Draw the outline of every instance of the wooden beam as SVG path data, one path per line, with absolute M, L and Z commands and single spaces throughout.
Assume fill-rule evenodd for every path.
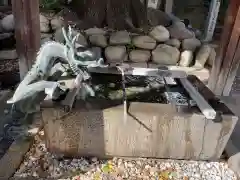
M 224 27 L 221 38 L 221 42 L 217 52 L 217 57 L 213 64 L 211 74 L 209 80 L 208 87 L 214 92 L 215 92 L 218 80 L 219 75 L 222 68 L 223 63 L 225 59 L 226 52 L 230 41 L 229 40 L 231 36 L 231 31 L 232 33 L 233 28 L 236 18 L 239 6 L 240 6 L 240 1 L 236 0 L 231 0 L 231 1 L 227 10 L 226 16 L 225 18 Z
M 219 74 L 218 79 L 215 90 L 216 94 L 221 95 L 222 95 L 225 85 L 227 81 L 228 75 L 231 70 L 231 66 L 233 65 L 235 66 L 237 65 L 233 64 L 235 54 L 237 50 L 238 43 L 240 35 L 239 29 L 240 25 L 240 5 L 238 8 L 238 11 L 230 38 L 226 53 L 222 65 L 221 70 Z M 240 60 L 235 60 L 238 61 Z
M 15 0 L 13 1 L 12 2 L 12 6 L 13 12 L 15 19 L 15 28 L 16 44 L 17 50 L 19 57 L 19 63 L 20 73 L 21 79 L 22 79 L 31 67 L 36 57 L 36 54 L 39 49 L 40 45 L 40 30 L 39 9 L 39 0 Z
M 172 12 L 174 0 L 166 0 L 165 3 L 165 12 L 169 14 L 173 13 Z
M 148 8 L 151 7 L 149 8 L 159 9 L 159 8 L 161 4 L 162 0 L 148 0 Z
M 206 24 L 204 35 L 204 40 L 202 41 L 207 42 L 211 41 L 214 33 L 218 17 L 219 10 L 220 8 L 220 4 L 221 4 L 220 0 L 211 0 L 211 4 L 209 9 L 208 18 Z
M 219 74 L 218 79 L 215 90 L 216 94 L 221 95 L 225 86 L 225 84 L 227 80 L 228 74 L 231 68 L 232 63 L 236 52 L 239 39 L 239 35 L 240 35 L 238 27 L 239 29 L 240 25 L 240 9 L 239 7 L 238 12 L 237 17 L 236 17 L 234 26 L 230 37 L 228 46 L 226 52 L 225 57 L 222 64 L 221 70 Z
M 9 2 L 8 0 L 2 0 L 2 4 L 6 6 L 10 3 Z
M 197 103 L 198 107 L 201 111 L 204 116 L 208 119 L 214 120 L 215 119 L 217 114 L 216 112 L 211 106 L 198 91 L 191 83 L 192 82 L 189 82 L 187 78 L 181 78 L 179 79 L 181 83 L 185 89 L 189 94 L 192 99 Z
M 238 69 L 240 64 L 240 42 L 238 38 L 238 44 L 236 49 L 236 53 L 235 53 L 231 67 L 230 67 L 225 86 L 224 85 L 223 96 L 228 96 L 230 93 L 232 89 L 233 83 L 237 74 Z

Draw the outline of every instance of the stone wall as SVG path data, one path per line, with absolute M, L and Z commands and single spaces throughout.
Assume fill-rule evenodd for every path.
M 84 30 L 74 30 L 74 33 L 80 32 L 80 35 L 77 42 L 80 44 L 92 49 L 97 54 L 103 57 L 107 63 L 119 63 L 123 62 L 146 63 L 152 63 L 164 65 L 177 65 L 185 67 L 189 67 L 191 66 L 202 69 L 207 63 L 211 65 L 215 54 L 214 49 L 210 46 L 201 42 L 196 36 L 194 32 L 187 28 L 186 28 L 184 23 L 180 21 L 175 21 L 171 26 L 167 27 L 160 25 L 153 27 L 146 34 L 127 32 L 129 31 L 117 31 L 106 29 L 92 28 Z M 60 28 L 64 25 L 64 19 L 60 16 L 48 14 L 40 14 L 41 42 L 42 44 L 48 41 L 53 40 L 64 43 L 64 39 Z M 10 37 L 14 37 L 13 33 L 14 29 L 14 20 L 11 14 L 2 18 L 0 25 L 0 29 L 2 33 L 0 36 L 7 33 Z M 6 52 L 2 53 L 0 50 L 0 59 L 9 58 L 17 58 L 15 50 L 12 56 L 6 55 Z

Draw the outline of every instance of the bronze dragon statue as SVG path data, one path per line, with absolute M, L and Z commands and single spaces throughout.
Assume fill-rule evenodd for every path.
M 96 56 L 89 50 L 83 50 L 79 52 L 76 47 L 76 41 L 79 35 L 78 34 L 74 36 L 70 25 L 67 33 L 64 27 L 62 29 L 65 40 L 65 45 L 54 41 L 49 41 L 42 45 L 38 53 L 35 63 L 27 74 L 18 86 L 13 95 L 12 98 L 7 101 L 7 103 L 12 104 L 20 111 L 26 113 L 31 113 L 36 111 L 39 109 L 41 101 L 43 101 L 47 95 L 53 98 L 57 98 L 60 94 L 66 90 L 64 87 L 57 82 L 58 78 L 54 77 L 56 70 L 61 75 L 69 70 L 81 80 L 82 86 L 81 90 L 85 89 L 90 95 L 94 95 L 94 92 L 88 84 L 83 82 L 91 78 L 87 71 L 87 67 L 105 67 L 108 65 L 104 65 L 104 60 L 100 57 Z M 78 47 L 83 47 L 83 46 L 78 44 Z

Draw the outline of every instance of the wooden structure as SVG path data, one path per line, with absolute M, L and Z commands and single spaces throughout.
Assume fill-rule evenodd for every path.
M 239 69 L 240 57 L 240 42 L 239 44 L 240 33 L 239 29 L 240 25 L 240 1 L 236 0 L 231 0 L 226 14 L 224 28 L 222 33 L 221 42 L 218 51 L 217 58 L 214 63 L 209 81 L 209 85 L 210 89 L 214 91 L 217 95 L 221 95 L 228 96 L 232 90 L 234 80 L 236 80 L 237 74 L 237 70 Z
M 116 156 L 165 158 L 184 159 L 207 160 L 215 160 L 219 159 L 234 128 L 238 119 L 228 108 L 215 97 L 203 83 L 194 76 L 189 76 L 188 79 L 210 105 L 215 110 L 220 113 L 218 118 L 212 120 L 205 117 L 198 108 L 193 107 L 185 111 L 177 112 L 173 104 L 161 103 L 130 102 L 126 119 L 124 119 L 124 108 L 122 104 L 122 99 L 118 102 L 101 99 L 89 99 L 86 104 L 78 100 L 75 108 L 69 113 L 64 112 L 63 106 L 47 104 L 43 108 L 43 113 L 44 129 L 47 147 L 52 153 L 59 153 L 68 156 L 96 156 L 102 158 Z
M 19 61 L 20 75 L 22 79 L 24 76 L 32 66 L 32 64 L 36 57 L 36 53 L 38 52 L 40 45 L 40 30 L 39 9 L 39 0 L 15 0 L 13 1 L 12 2 L 12 6 L 13 12 L 15 19 L 15 32 L 16 40 L 17 52 L 19 56 Z
M 235 78 L 238 65 L 238 53 L 234 54 L 237 52 L 238 44 L 238 34 L 239 34 L 237 29 L 239 25 L 240 18 L 237 18 L 239 9 L 239 0 L 231 0 L 226 18 L 224 29 L 222 37 L 222 42 L 219 49 L 218 58 L 215 62 L 213 66 L 212 74 L 209 81 L 209 85 L 210 89 L 220 95 L 227 95 L 230 93 L 233 82 Z M 24 76 L 31 66 L 36 56 L 36 52 L 39 50 L 40 42 L 39 12 L 39 0 L 20 0 L 16 1 L 12 1 L 12 5 L 13 11 L 16 21 L 16 29 L 17 51 L 19 55 L 19 64 L 21 77 Z M 165 9 L 166 12 L 171 13 L 173 4 L 173 0 L 166 0 Z M 156 1 L 149 1 L 148 7 L 158 8 L 162 1 L 158 0 Z M 209 13 L 210 16 L 215 17 L 217 12 L 214 13 Z M 213 2 L 220 2 L 215 0 Z

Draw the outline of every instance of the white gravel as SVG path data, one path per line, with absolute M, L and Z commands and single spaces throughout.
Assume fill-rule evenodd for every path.
M 237 178 L 233 171 L 229 169 L 225 162 L 179 161 L 181 160 L 156 160 L 143 158 L 139 159 L 128 159 L 114 158 L 110 160 L 99 160 L 95 157 L 87 159 L 86 158 L 74 159 L 69 159 L 57 158 L 47 152 L 45 146 L 40 137 L 38 137 L 34 145 L 27 154 L 24 161 L 17 172 L 15 173 L 14 178 L 33 177 L 40 179 L 48 179 L 52 178 L 62 180 L 139 180 L 214 180 L 237 180 Z

